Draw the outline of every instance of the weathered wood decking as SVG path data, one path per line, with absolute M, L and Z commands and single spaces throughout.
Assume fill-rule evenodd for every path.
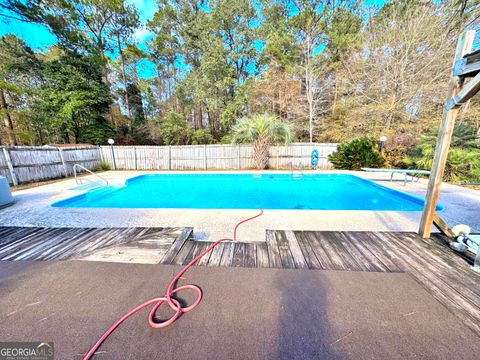
M 424 239 L 413 233 L 365 232 L 267 231 L 265 243 L 223 242 L 196 264 L 201 266 L 266 267 L 300 269 L 388 272 L 407 272 L 426 290 L 480 336 L 480 275 L 470 270 L 468 263 L 445 245 L 441 237 L 435 236 L 431 239 Z M 0 260 L 65 260 L 69 259 L 172 264 L 185 265 L 213 243 L 189 240 L 192 228 L 110 228 L 106 229 L 52 228 L 18 228 L 0 227 Z
M 57 228 L 19 227 L 0 227 L 0 260 L 62 260 L 77 259 L 128 262 L 135 262 L 158 263 L 172 246 L 175 241 L 182 242 L 191 236 L 192 228 Z

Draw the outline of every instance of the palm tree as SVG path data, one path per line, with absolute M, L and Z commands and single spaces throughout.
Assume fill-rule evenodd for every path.
M 239 120 L 233 129 L 233 136 L 232 138 L 234 143 L 253 143 L 254 149 L 254 161 L 257 169 L 267 169 L 269 156 L 268 151 L 270 145 L 282 143 L 287 144 L 291 139 L 291 126 L 278 120 L 275 116 L 268 114 L 259 114 L 250 117 L 246 117 Z
M 480 180 L 480 137 L 477 135 L 478 131 L 475 127 L 464 124 L 456 124 L 453 131 L 450 149 L 448 153 L 444 177 L 444 181 L 456 181 L 460 180 L 475 181 Z M 430 169 L 432 165 L 435 149 L 438 130 L 432 130 L 421 137 L 419 145 L 415 148 L 409 150 L 403 162 L 408 168 Z

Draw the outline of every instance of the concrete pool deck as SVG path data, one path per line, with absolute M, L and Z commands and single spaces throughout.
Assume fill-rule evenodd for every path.
M 1 226 L 86 227 L 130 227 L 135 226 L 158 227 L 193 227 L 195 240 L 212 240 L 231 235 L 236 222 L 256 214 L 256 210 L 220 209 L 161 209 L 83 208 L 55 208 L 50 206 L 53 202 L 85 192 L 71 189 L 78 186 L 72 178 L 45 185 L 14 192 L 15 204 L 0 210 L 0 222 Z M 265 210 L 263 216 L 241 227 L 238 232 L 238 239 L 242 241 L 264 241 L 266 229 L 283 230 L 373 231 L 417 231 L 421 212 L 381 211 L 307 210 Z M 441 212 L 441 217 L 451 226 L 461 223 L 467 224 L 476 232 L 480 232 L 480 191 L 444 183 L 442 185 L 439 203 L 445 206 L 445 210 Z M 400 176 L 397 181 L 389 182 L 390 174 L 356 172 L 328 171 L 328 173 L 347 173 L 372 180 L 384 186 L 412 194 L 424 198 L 428 181 L 424 179 L 403 186 L 403 180 Z M 109 171 L 101 174 L 112 184 L 122 184 L 126 179 L 143 174 L 166 173 L 159 171 Z M 202 171 L 202 173 L 257 173 L 254 171 Z M 291 173 L 288 171 L 268 171 L 268 173 Z M 172 171 L 171 173 L 190 173 Z

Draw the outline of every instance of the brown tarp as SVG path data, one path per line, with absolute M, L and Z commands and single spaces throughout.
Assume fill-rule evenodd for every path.
M 181 282 L 199 284 L 205 296 L 197 308 L 181 317 L 174 325 L 162 330 L 151 329 L 147 323 L 147 309 L 127 320 L 101 347 L 95 359 L 411 359 L 475 359 L 480 349 L 480 339 L 405 273 L 381 273 L 264 269 L 195 267 L 185 274 Z M 0 341 L 54 341 L 56 359 L 79 359 L 108 327 L 124 313 L 147 299 L 163 294 L 171 277 L 180 269 L 176 266 L 126 264 L 68 261 L 64 262 L 0 262 Z M 168 308 L 158 312 L 160 317 L 168 313 Z M 191 300 L 187 294 L 184 301 Z

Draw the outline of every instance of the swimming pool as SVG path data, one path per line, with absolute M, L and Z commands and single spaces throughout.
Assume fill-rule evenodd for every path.
M 275 174 L 263 173 L 261 174 L 165 174 L 143 175 L 128 179 L 123 186 L 111 186 L 87 192 L 52 204 L 54 207 L 77 208 L 175 208 L 208 209 L 258 209 L 325 210 L 364 210 L 387 211 L 422 211 L 423 199 L 379 185 L 371 181 L 347 174 Z M 439 205 L 436 210 L 442 210 Z

